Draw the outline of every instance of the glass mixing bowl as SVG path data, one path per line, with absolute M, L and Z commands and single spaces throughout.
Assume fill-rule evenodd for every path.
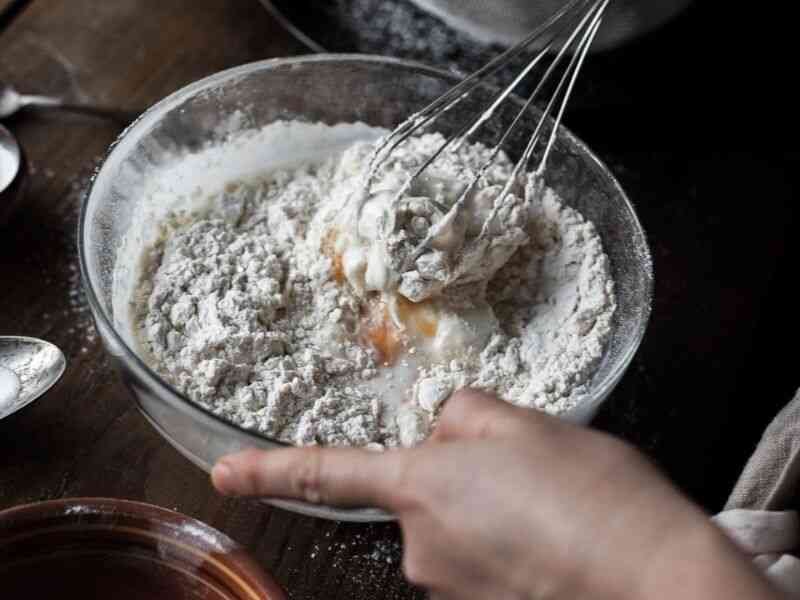
M 308 57 L 257 62 L 216 74 L 182 89 L 152 107 L 121 135 L 109 152 L 83 202 L 79 228 L 79 251 L 84 284 L 99 334 L 143 414 L 172 445 L 195 464 L 208 471 L 220 456 L 249 447 L 274 449 L 285 445 L 222 419 L 189 400 L 161 378 L 138 356 L 130 332 L 120 325 L 120 313 L 127 303 L 119 301 L 120 275 L 135 268 L 120 258 L 136 215 L 153 209 L 154 196 L 144 196 L 143 187 L 160 171 L 196 152 L 229 139 L 232 133 L 260 128 L 277 120 L 295 119 L 323 123 L 360 122 L 390 129 L 458 82 L 453 75 L 414 63 L 378 57 L 351 55 L 317 55 Z M 583 143 L 561 127 L 545 178 L 566 202 L 594 222 L 603 239 L 617 286 L 618 306 L 612 338 L 585 400 L 564 418 L 587 424 L 623 375 L 639 345 L 649 320 L 653 279 L 651 258 L 645 236 L 634 210 L 617 181 Z M 378 509 L 344 509 L 271 499 L 269 503 L 308 515 L 350 521 L 377 521 L 392 518 Z M 443 134 L 455 131 L 466 111 L 474 111 L 491 96 L 491 88 L 477 90 L 457 108 L 447 113 L 436 125 Z M 521 154 L 538 115 L 532 108 L 506 149 L 513 158 Z M 520 104 L 511 101 L 485 131 L 489 141 L 512 120 Z

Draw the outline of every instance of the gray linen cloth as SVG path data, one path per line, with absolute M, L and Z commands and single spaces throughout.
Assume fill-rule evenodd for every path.
M 565 4 L 566 0 L 411 0 L 419 6 L 440 18 L 451 26 L 467 33 L 481 42 L 510 45 L 527 35 Z M 599 49 L 613 46 L 633 36 L 653 29 L 676 14 L 688 4 L 690 0 L 615 0 L 609 7 L 594 47 Z
M 713 518 L 714 522 L 734 540 L 777 585 L 794 597 L 800 598 L 800 560 L 794 556 L 800 548 L 800 517 L 796 510 L 799 506 L 800 490 L 800 391 L 793 400 L 787 405 L 766 430 L 755 452 L 747 464 L 729 499 L 723 512 Z

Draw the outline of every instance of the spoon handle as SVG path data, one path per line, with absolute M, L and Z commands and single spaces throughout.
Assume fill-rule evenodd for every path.
M 63 103 L 61 99 L 53 97 L 36 95 L 18 95 L 18 103 L 19 107 L 54 107 L 61 106 Z
M 122 125 L 127 125 L 134 121 L 141 113 L 137 111 L 118 109 L 85 105 L 63 104 L 51 105 L 55 108 L 59 110 L 93 116 L 110 120 Z
M 20 105 L 32 109 L 56 109 L 76 113 L 89 115 L 112 120 L 120 124 L 126 125 L 130 123 L 139 116 L 139 112 L 115 109 L 88 105 L 74 104 L 67 103 L 58 98 L 45 96 L 26 95 L 20 97 Z

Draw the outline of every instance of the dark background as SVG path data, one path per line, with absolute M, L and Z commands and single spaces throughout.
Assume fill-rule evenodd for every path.
M 796 176 L 800 161 L 796 143 L 797 123 L 790 34 L 783 24 L 791 21 L 790 13 L 743 10 L 744 3 L 705 2 L 694 2 L 682 16 L 659 31 L 620 48 L 594 57 L 578 94 L 599 94 L 607 100 L 598 109 L 582 108 L 570 114 L 568 125 L 598 150 L 621 181 L 638 208 L 652 245 L 657 281 L 652 325 L 633 367 L 597 421 L 597 426 L 627 437 L 648 451 L 686 491 L 712 511 L 719 509 L 766 424 L 800 386 L 797 364 L 798 302 L 792 298 L 798 272 L 798 188 Z

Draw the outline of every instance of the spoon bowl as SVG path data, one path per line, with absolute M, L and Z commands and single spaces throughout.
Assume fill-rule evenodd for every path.
M 20 148 L 14 136 L 4 127 L 0 124 L 0 194 L 10 187 L 16 178 L 19 172 L 21 163 L 21 153 Z
M 48 342 L 34 338 L 15 336 L 0 336 L 0 420 L 18 411 L 39 398 L 55 385 L 64 373 L 66 366 L 65 356 L 58 347 Z

